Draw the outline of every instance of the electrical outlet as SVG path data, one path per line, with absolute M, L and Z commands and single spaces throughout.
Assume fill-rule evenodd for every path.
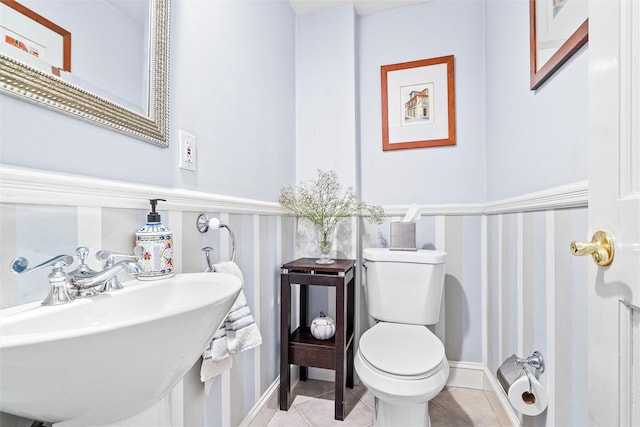
M 192 171 L 196 171 L 196 140 L 195 136 L 184 131 L 180 129 L 179 134 L 179 168 Z

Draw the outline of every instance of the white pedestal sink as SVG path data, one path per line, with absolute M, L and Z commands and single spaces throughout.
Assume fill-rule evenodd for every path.
M 35 303 L 0 310 L 0 411 L 36 420 L 58 423 L 58 427 L 97 425 L 116 421 L 143 411 L 172 389 L 197 360 L 232 306 L 243 285 L 237 277 L 221 273 L 177 274 L 174 278 L 150 282 L 134 281 L 125 282 L 122 290 L 82 299 L 61 306 L 45 306 Z

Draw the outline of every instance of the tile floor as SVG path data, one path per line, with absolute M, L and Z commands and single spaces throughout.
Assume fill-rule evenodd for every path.
M 373 417 L 374 398 L 361 383 L 352 390 L 347 389 L 347 408 L 348 414 L 343 422 L 334 420 L 334 383 L 316 380 L 297 383 L 292 391 L 293 403 L 288 411 L 277 410 L 277 402 L 270 402 L 271 411 L 266 410 L 251 423 L 250 427 L 329 427 L 333 426 L 352 427 L 366 427 L 372 425 Z M 493 392 L 453 387 L 447 387 L 430 403 L 430 416 L 433 427 L 450 426 L 464 427 L 469 426 L 506 427 L 512 426 Z

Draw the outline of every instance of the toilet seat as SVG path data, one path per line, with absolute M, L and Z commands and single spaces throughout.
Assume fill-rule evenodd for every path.
M 444 347 L 441 341 L 425 326 L 384 322 L 380 322 L 365 332 L 360 339 L 358 351 L 365 363 L 381 374 L 394 378 L 405 380 L 413 380 L 425 379 L 442 370 L 443 359 L 446 361 Z

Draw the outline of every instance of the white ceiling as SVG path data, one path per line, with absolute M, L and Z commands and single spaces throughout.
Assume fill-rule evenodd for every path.
M 302 14 L 326 8 L 348 4 L 353 4 L 358 15 L 362 15 L 383 10 L 418 4 L 425 3 L 430 0 L 289 0 L 293 9 L 296 14 Z

